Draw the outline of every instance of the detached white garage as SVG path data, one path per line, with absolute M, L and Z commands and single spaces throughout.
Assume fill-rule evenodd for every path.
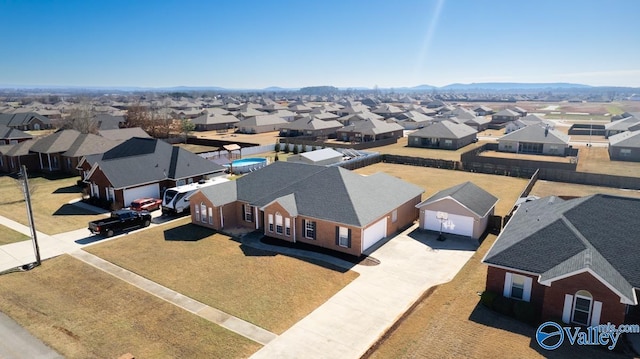
M 148 197 L 151 198 L 159 198 L 160 194 L 159 183 L 155 183 L 153 184 L 131 188 L 123 190 L 124 205 L 129 206 L 135 199 Z
M 479 239 L 484 233 L 487 227 L 489 216 L 492 216 L 498 199 L 481 188 L 470 182 L 466 182 L 439 192 L 415 206 L 420 210 L 420 228 L 427 230 L 446 233 Z
M 441 211 L 440 217 L 445 217 L 447 218 L 438 219 L 438 211 L 426 210 L 425 209 L 423 218 L 424 222 L 421 227 L 424 229 L 435 231 L 440 231 L 442 221 L 442 232 L 464 236 L 473 237 L 473 230 L 474 218 L 472 217 L 459 215 L 448 213 L 443 216 Z
M 386 237 L 387 229 L 387 218 L 385 217 L 380 220 L 364 230 L 362 244 L 362 250 L 363 252 L 383 238 Z

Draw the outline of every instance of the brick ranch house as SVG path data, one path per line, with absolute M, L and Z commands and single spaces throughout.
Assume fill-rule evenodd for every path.
M 420 202 L 423 189 L 391 176 L 381 173 L 368 176 L 363 176 L 339 167 L 327 167 L 287 162 L 276 162 L 264 168 L 246 175 L 236 180 L 202 189 L 190 197 L 192 223 L 217 230 L 236 227 L 243 227 L 262 231 L 264 235 L 290 242 L 302 242 L 357 256 L 362 254 L 382 239 L 412 224 L 419 217 L 415 205 Z
M 584 326 L 610 322 L 617 325 L 627 322 L 639 322 L 637 290 L 640 286 L 640 268 L 638 238 L 640 211 L 640 199 L 598 194 L 566 201 L 556 197 L 548 197 L 524 203 L 518 208 L 482 261 L 488 265 L 486 289 L 504 296 L 533 303 L 542 320 L 559 320 Z
M 83 181 L 89 184 L 90 195 L 113 202 L 115 208 L 127 207 L 134 199 L 146 197 L 160 198 L 165 189 L 198 181 L 202 179 L 223 175 L 225 168 L 188 151 L 157 139 L 134 137 L 102 154 L 87 156 L 81 160 L 78 168 L 83 174 Z

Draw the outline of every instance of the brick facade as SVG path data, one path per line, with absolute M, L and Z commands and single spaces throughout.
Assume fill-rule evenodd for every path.
M 587 273 L 580 273 L 567 278 L 555 281 L 549 286 L 542 285 L 538 283 L 538 276 L 507 270 L 500 268 L 489 266 L 487 271 L 486 290 L 494 292 L 502 296 L 505 283 L 505 274 L 508 272 L 525 276 L 532 278 L 531 298 L 530 302 L 540 311 L 542 320 L 561 320 L 564 307 L 565 295 L 568 294 L 573 296 L 580 290 L 587 290 L 592 296 L 594 301 L 602 302 L 602 308 L 600 318 L 600 323 L 605 323 L 610 322 L 617 325 L 624 323 L 626 306 L 619 301 L 622 299 L 591 274 Z

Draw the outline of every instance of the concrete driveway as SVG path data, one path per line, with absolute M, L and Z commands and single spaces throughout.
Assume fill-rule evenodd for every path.
M 436 241 L 437 233 L 419 231 L 415 225 L 388 241 L 370 255 L 382 262 L 376 266 L 356 266 L 352 269 L 361 275 L 336 294 L 321 306 L 253 355 L 252 358 L 360 358 L 420 297 L 430 287 L 450 281 L 474 253 L 478 246 L 477 240 L 449 235 L 445 242 Z

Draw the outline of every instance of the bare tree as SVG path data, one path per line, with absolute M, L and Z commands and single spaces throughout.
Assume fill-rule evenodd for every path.
M 64 129 L 73 129 L 83 133 L 97 133 L 98 129 L 97 123 L 94 119 L 95 115 L 92 109 L 91 104 L 87 101 L 83 101 L 69 111 L 69 115 L 64 119 L 61 127 Z

